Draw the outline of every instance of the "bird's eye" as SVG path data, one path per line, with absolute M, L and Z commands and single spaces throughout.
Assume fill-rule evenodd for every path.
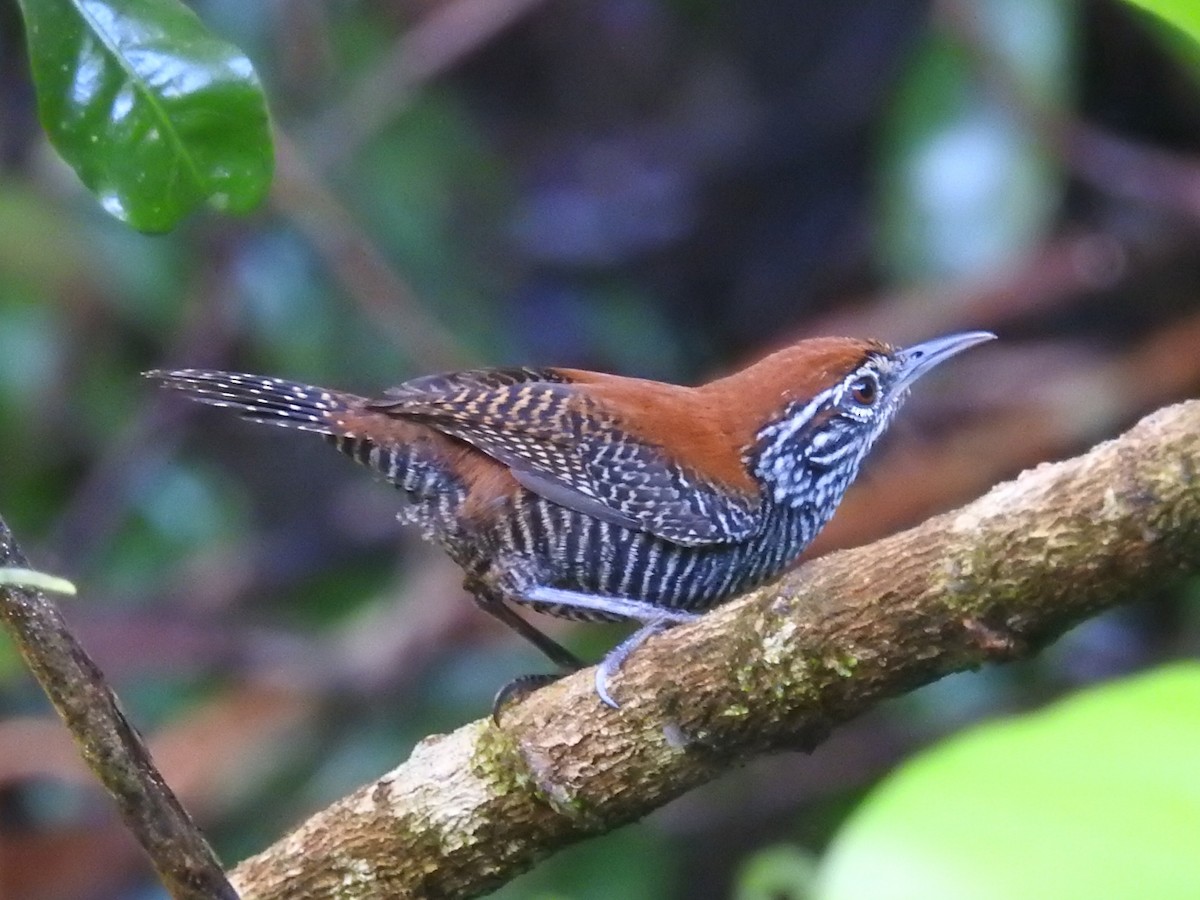
M 852 382 L 849 388 L 850 395 L 855 402 L 863 406 L 871 406 L 876 402 L 878 395 L 878 384 L 874 378 L 867 376 L 862 376 Z

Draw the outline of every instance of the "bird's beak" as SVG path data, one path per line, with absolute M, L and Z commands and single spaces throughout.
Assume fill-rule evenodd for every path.
M 975 345 L 995 339 L 996 335 L 985 331 L 974 331 L 935 338 L 900 350 L 895 356 L 899 365 L 897 388 L 906 389 L 913 382 L 944 361 Z

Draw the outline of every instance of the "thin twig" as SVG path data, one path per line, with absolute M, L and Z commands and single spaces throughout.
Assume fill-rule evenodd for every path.
M 939 0 L 935 7 L 936 14 L 970 50 L 985 84 L 1026 122 L 1047 148 L 1061 159 L 1075 175 L 1100 191 L 1185 215 L 1193 221 L 1200 221 L 1200 157 L 1168 151 L 1111 134 L 1072 115 L 1065 109 L 1051 106 L 1034 97 L 1020 82 L 1010 65 L 995 52 L 984 35 L 976 6 L 961 0 Z
M 155 471 L 186 434 L 185 423 L 196 415 L 194 410 L 173 402 L 160 391 L 148 392 L 147 400 L 91 462 L 58 517 L 48 544 L 59 558 L 69 558 L 76 574 L 87 570 L 120 528 L 138 497 L 138 487 L 150 473 Z M 229 267 L 220 259 L 213 261 L 210 277 L 203 279 L 190 303 L 184 326 L 174 338 L 164 358 L 194 366 L 221 367 L 234 337 L 231 325 Z
M 313 172 L 286 134 L 276 130 L 277 168 L 271 199 L 276 208 L 288 217 L 306 237 L 363 312 L 385 332 L 417 368 L 430 372 L 467 366 L 474 362 L 449 330 L 431 316 L 413 288 L 385 258 L 372 240 L 332 191 Z
M 305 142 L 313 149 L 315 167 L 322 172 L 329 172 L 351 159 L 359 148 L 403 111 L 424 84 L 449 70 L 542 4 L 546 0 L 451 0 L 437 6 L 418 24 L 409 30 L 375 66 L 352 87 L 341 101 L 319 118 L 308 131 L 312 139 Z
M 102 673 L 75 639 L 55 605 L 26 578 L 13 577 L 12 570 L 26 567 L 26 561 L 4 521 L 0 518 L 0 570 L 8 569 L 7 580 L 0 580 L 0 616 L 28 666 L 71 733 L 84 760 L 112 795 L 126 824 L 147 853 L 174 900 L 238 900 L 210 846 L 158 772 L 140 736 L 129 723 Z

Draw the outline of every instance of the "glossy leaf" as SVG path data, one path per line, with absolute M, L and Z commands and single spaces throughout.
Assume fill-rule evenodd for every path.
M 926 752 L 889 777 L 865 800 L 835 840 L 819 874 L 818 900 L 998 900 L 1043 897 L 1059 900 L 1094 900 L 1101 897 L 1195 898 L 1200 881 L 1200 664 L 1190 663 L 1083 692 L 1044 711 L 976 729 Z
M 204 201 L 223 211 L 245 212 L 258 203 L 269 185 L 273 159 L 266 105 L 258 79 L 248 59 L 234 46 L 213 36 L 190 10 L 175 0 L 21 0 L 41 121 L 55 147 L 109 213 L 144 231 L 165 231 Z

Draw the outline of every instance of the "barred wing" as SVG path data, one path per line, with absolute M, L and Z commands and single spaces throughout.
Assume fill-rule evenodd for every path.
M 388 391 L 388 399 L 370 404 L 370 408 L 401 418 L 417 421 L 471 444 L 509 467 L 516 479 L 528 489 L 556 503 L 629 528 L 645 531 L 685 546 L 741 541 L 751 535 L 757 526 L 757 500 L 722 488 L 670 459 L 661 448 L 630 433 L 615 414 L 591 398 L 563 374 L 553 369 L 479 370 L 417 379 Z

